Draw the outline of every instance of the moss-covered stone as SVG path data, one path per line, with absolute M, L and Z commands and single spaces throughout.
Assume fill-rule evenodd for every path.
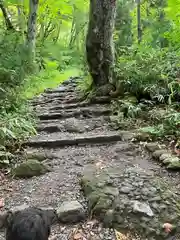
M 180 159 L 177 157 L 172 157 L 170 162 L 169 163 L 167 167 L 169 169 L 178 169 L 176 170 L 180 169 Z
M 49 171 L 49 170 L 45 165 L 38 161 L 34 159 L 30 159 L 25 162 L 22 163 L 17 166 L 12 170 L 12 174 L 16 177 L 23 178 L 27 178 L 35 176 L 38 176 L 43 174 Z

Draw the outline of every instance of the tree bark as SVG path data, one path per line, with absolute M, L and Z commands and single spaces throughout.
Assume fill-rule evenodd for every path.
M 0 7 L 3 14 L 7 29 L 8 30 L 14 30 L 14 28 L 10 20 L 7 12 L 5 7 L 4 6 L 3 2 L 4 1 L 0 0 Z
M 86 38 L 86 50 L 87 60 L 89 68 L 89 71 L 96 87 L 101 86 L 110 82 L 111 82 L 114 59 L 113 33 L 115 20 L 116 10 L 116 0 L 90 0 L 90 6 L 89 21 L 88 30 Z
M 36 29 L 37 15 L 39 0 L 29 0 L 29 12 L 28 23 L 27 40 L 27 44 L 30 60 L 33 62 L 35 60 L 35 56 L 36 38 Z
M 138 40 L 138 44 L 140 44 L 142 40 L 142 35 L 141 20 L 141 4 L 140 0 L 137 0 L 137 32 Z

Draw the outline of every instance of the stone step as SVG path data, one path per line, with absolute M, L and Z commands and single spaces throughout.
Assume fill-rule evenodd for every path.
M 69 93 L 74 92 L 75 88 L 76 87 L 69 87 L 61 86 L 55 89 L 46 89 L 44 93 L 49 94 L 58 93 L 62 93 L 66 92 Z
M 77 103 L 63 104 L 55 104 L 49 103 L 51 104 L 47 104 L 44 106 L 35 106 L 36 111 L 45 112 L 57 111 L 62 110 L 67 110 L 67 112 L 75 110 L 82 108 L 97 108 L 95 107 L 101 108 L 105 108 L 109 109 L 111 107 L 108 104 L 104 103 L 93 103 L 95 104 L 88 102 L 84 101 L 84 102 Z
M 27 142 L 24 145 L 32 147 L 45 147 L 49 148 L 56 147 L 61 147 L 73 145 L 86 144 L 100 144 L 114 142 L 122 140 L 122 136 L 116 131 L 111 131 L 107 132 L 94 132 L 83 134 L 59 134 L 55 133 L 44 135 L 38 135 L 32 138 Z
M 52 111 L 41 113 L 37 115 L 40 120 L 57 119 L 61 119 L 75 117 L 80 117 L 89 118 L 96 117 L 104 115 L 106 115 L 106 116 L 111 114 L 111 110 L 106 108 L 98 107 L 99 108 L 89 107 L 83 107 L 85 108 L 73 109 L 69 109 L 65 111 Z
M 109 104 L 111 102 L 111 98 L 110 97 L 102 96 L 104 97 L 100 97 L 94 98 L 94 99 L 90 101 L 86 101 L 86 100 L 81 102 L 69 103 L 62 103 L 64 102 L 60 100 L 55 98 L 56 99 L 47 99 L 43 101 L 42 100 L 37 103 L 37 102 L 32 104 L 36 107 L 44 107 L 44 105 L 47 109 L 48 107 L 53 109 L 65 109 L 74 108 L 83 107 L 95 104 Z
M 103 131 L 105 129 L 110 129 L 110 127 L 108 123 L 110 118 L 109 116 L 103 116 L 101 117 L 89 119 L 84 119 L 70 118 L 62 120 L 50 120 L 40 121 L 38 124 L 37 130 L 38 132 L 42 131 L 50 133 L 57 132 L 63 132 L 80 133 L 87 132 L 91 131 L 95 129 L 98 129 Z
M 54 104 L 55 103 L 64 104 L 77 103 L 82 101 L 83 99 L 81 97 L 75 96 L 69 96 L 65 97 L 60 97 L 46 98 L 42 97 L 44 98 L 37 99 L 31 102 L 32 107 L 33 106 L 42 105 L 46 105 L 48 103 Z

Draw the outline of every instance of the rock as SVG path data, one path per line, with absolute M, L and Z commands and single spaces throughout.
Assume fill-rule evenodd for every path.
M 159 147 L 158 143 L 147 143 L 145 146 L 148 151 L 153 152 L 157 150 L 160 150 L 160 147 Z
M 144 142 L 149 140 L 150 139 L 150 135 L 148 133 L 144 132 L 138 132 L 140 133 L 136 133 L 135 138 L 137 141 L 141 141 Z
M 154 214 L 151 209 L 149 205 L 147 203 L 143 203 L 138 201 L 132 201 L 133 205 L 133 211 L 136 212 L 144 214 L 150 217 L 154 216 Z
M 100 193 L 99 198 L 96 204 L 92 210 L 94 211 L 92 212 L 98 216 L 105 212 L 110 208 L 111 208 L 113 200 L 113 199 L 110 198 L 112 197 L 105 195 L 101 194 Z
M 120 131 L 120 135 L 122 139 L 122 140 L 127 141 L 132 140 L 134 136 L 134 133 L 133 132 L 125 131 Z
M 180 159 L 177 157 L 172 157 L 170 162 L 167 167 L 169 169 L 178 169 L 176 170 L 180 169 Z
M 180 160 L 179 158 L 171 155 L 171 157 L 167 158 L 164 160 L 163 159 L 163 163 L 167 165 L 167 164 L 174 163 L 175 163 L 175 164 L 179 162 Z
M 161 155 L 159 159 L 161 162 L 165 162 L 163 161 L 172 157 L 172 154 L 168 153 L 165 153 Z
M 114 210 L 113 209 L 109 209 L 106 213 L 104 217 L 104 222 L 105 228 L 107 226 L 108 227 L 112 226 L 114 218 Z
M 65 127 L 66 131 L 73 133 L 82 133 L 86 131 L 86 128 L 81 124 L 79 124 L 77 123 L 75 118 L 69 118 L 68 120 L 67 118 L 64 124 L 64 129 Z
M 27 161 L 22 163 L 17 166 L 12 170 L 12 174 L 16 177 L 23 178 L 27 178 L 35 176 L 38 176 L 44 174 L 50 170 L 45 165 L 40 162 L 36 160 L 30 159 L 32 160 L 27 160 Z
M 123 151 L 132 151 L 132 148 L 134 151 L 135 146 L 133 144 L 127 143 L 122 143 L 118 144 L 118 145 L 114 147 L 114 151 L 117 153 L 121 153 Z
M 168 154 L 168 151 L 165 149 L 160 149 L 155 151 L 154 151 L 152 155 L 153 158 L 155 159 L 159 159 L 161 155 L 166 154 Z
M 70 202 L 65 202 L 56 210 L 58 218 L 59 221 L 65 223 L 69 223 L 69 224 L 78 222 L 84 220 L 86 217 L 85 209 L 83 207 L 78 201 L 68 201 Z
M 131 192 L 133 189 L 131 186 L 124 186 L 120 188 L 120 192 L 123 193 L 127 194 Z
M 103 193 L 108 194 L 106 195 L 118 196 L 119 194 L 119 190 L 117 188 L 109 186 L 107 186 L 103 189 Z
M 34 159 L 40 161 L 40 162 L 45 160 L 46 158 L 46 157 L 45 153 L 30 152 L 25 152 L 25 155 L 26 159 L 30 160 Z
M 4 211 L 0 211 L 0 229 L 4 228 L 5 227 L 6 227 L 7 222 L 8 212 Z

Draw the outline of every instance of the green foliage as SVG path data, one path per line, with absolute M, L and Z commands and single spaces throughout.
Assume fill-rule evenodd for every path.
M 180 125 L 180 113 L 176 112 L 170 114 L 166 116 L 165 116 L 163 121 L 157 125 L 152 126 L 148 126 L 140 129 L 141 133 L 142 132 L 148 133 L 154 137 L 167 138 L 170 136 L 171 136 L 171 138 L 176 140 L 177 139 L 180 137 L 180 133 L 179 129 Z
M 23 87 L 22 94 L 25 99 L 30 99 L 35 96 L 40 94 L 40 93 L 44 92 L 45 89 L 49 88 L 53 88 L 59 85 L 65 80 L 72 76 L 77 76 L 81 75 L 81 72 L 76 68 L 70 68 L 61 72 L 60 73 L 57 69 L 56 70 L 57 66 L 56 62 L 52 61 L 52 62 L 49 61 L 46 65 L 46 70 L 43 70 L 38 73 L 40 74 L 28 76 L 25 81 L 25 85 Z
M 118 58 L 116 66 L 117 81 L 120 81 L 123 86 L 125 91 L 130 93 L 134 95 L 140 100 L 144 98 L 149 100 L 153 100 L 159 103 L 164 103 L 169 100 L 171 102 L 177 100 L 179 97 L 179 92 L 180 88 L 179 83 L 176 77 L 178 75 L 179 69 L 180 55 L 176 52 L 172 50 L 172 52 L 165 49 L 154 49 L 147 47 L 135 47 L 129 48 L 127 52 Z
M 86 96 L 90 93 L 92 92 L 93 88 L 93 81 L 91 75 L 88 73 L 86 73 L 85 75 L 84 73 L 83 80 L 79 80 L 78 83 L 77 89 L 81 91 L 84 96 Z
M 47 88 L 52 88 L 57 86 L 65 80 L 72 76 L 77 76 L 81 75 L 81 65 L 84 53 L 83 43 L 85 38 L 85 31 L 88 14 L 88 1 L 77 0 L 73 1 L 66 0 L 58 2 L 49 0 L 47 1 L 41 1 L 38 10 L 36 44 L 36 63 L 30 63 L 29 54 L 27 47 L 26 35 L 28 30 L 26 24 L 28 20 L 29 8 L 29 1 L 25 1 L 21 2 L 14 0 L 9 1 L 3 1 L 4 6 L 8 13 L 14 29 L 12 30 L 7 29 L 2 12 L 0 11 L 0 102 L 0 165 L 10 163 L 14 157 L 13 154 L 20 146 L 22 142 L 31 135 L 35 134 L 35 119 L 30 108 L 27 103 L 27 99 L 30 99 L 43 92 Z

